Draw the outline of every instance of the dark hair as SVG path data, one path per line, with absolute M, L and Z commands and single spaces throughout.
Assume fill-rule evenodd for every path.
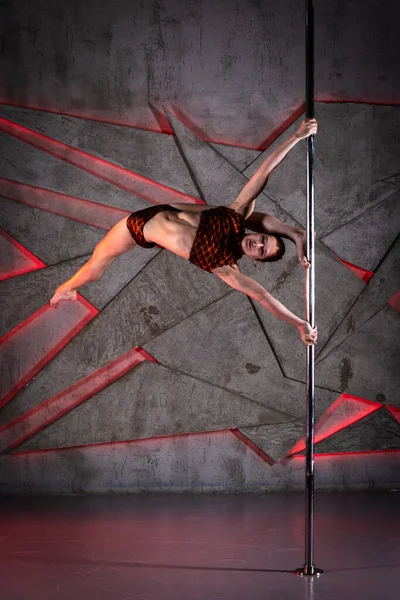
M 259 262 L 273 262 L 281 259 L 285 253 L 285 245 L 282 238 L 276 235 L 274 236 L 277 240 L 278 248 L 274 255 L 271 256 L 264 259 L 256 259 L 258 258 L 254 259 Z

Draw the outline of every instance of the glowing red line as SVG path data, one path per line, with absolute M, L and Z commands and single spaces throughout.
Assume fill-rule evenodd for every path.
M 339 452 L 333 453 L 315 454 L 315 459 L 317 460 L 330 457 L 355 456 L 363 456 L 379 454 L 388 454 L 399 453 L 400 449 L 392 449 L 390 450 L 375 450 L 347 452 Z M 305 456 L 302 455 L 290 456 L 291 459 L 300 459 L 305 460 Z
M 396 408 L 391 406 L 386 406 L 389 411 L 396 420 L 400 423 L 400 408 Z
M 387 302 L 388 304 L 397 311 L 400 312 L 400 291 L 397 291 Z
M 335 255 L 338 260 L 347 267 L 360 279 L 366 283 L 368 283 L 370 280 L 374 275 L 375 274 L 371 271 L 367 270 L 363 268 L 346 261 L 338 256 L 339 255 Z
M 317 422 L 315 428 L 315 438 L 314 443 L 316 444 L 328 438 L 349 426 L 363 419 L 382 407 L 384 405 L 372 401 L 347 394 L 342 394 L 321 417 Z M 340 420 L 333 423 L 327 428 L 323 427 L 334 414 L 341 404 L 348 401 L 350 401 L 370 408 L 360 413 L 356 413 L 351 415 L 347 415 Z M 290 456 L 299 452 L 305 449 L 305 438 L 301 438 L 293 447 L 288 454 Z
M 8 242 L 14 246 L 19 253 L 29 260 L 30 264 L 25 264 L 25 266 L 16 266 L 12 269 L 11 269 L 6 273 L 0 274 L 0 282 L 15 276 L 24 274 L 32 271 L 40 269 L 46 266 L 44 263 L 22 245 L 5 231 L 0 228 L 0 233 Z
M 129 215 L 130 211 L 110 206 L 38 187 L 7 179 L 0 177 L 0 195 L 23 204 L 44 210 L 50 213 L 66 217 L 77 222 L 96 227 L 107 231 L 119 220 Z
M 195 198 L 114 164 L 44 135 L 0 117 L 0 130 L 57 158 L 69 163 L 118 187 L 141 197 L 154 204 L 177 202 L 201 204 L 205 204 L 202 200 Z
M 174 134 L 170 127 L 164 130 L 161 128 L 153 128 L 143 125 L 139 125 L 123 120 L 118 120 L 113 117 L 112 120 L 106 119 L 101 115 L 92 116 L 85 114 L 76 113 L 69 111 L 67 112 L 56 109 L 46 108 L 40 107 L 33 104 L 21 104 L 6 100 L 0 100 L 0 105 L 10 106 L 47 113 L 54 114 L 61 116 L 66 116 L 74 118 L 102 123 L 119 126 L 123 126 L 128 128 L 157 133 L 165 135 L 169 135 Z
M 154 358 L 139 347 L 133 349 L 86 377 L 25 413 L 21 415 L 11 422 L 0 428 L 0 452 L 6 452 L 16 447 L 45 427 L 57 420 L 118 379 L 142 362 L 149 360 L 156 362 Z
M 28 371 L 4 397 L 0 399 L 0 408 L 4 405 L 17 393 L 66 345 L 100 312 L 78 293 L 77 301 L 84 305 L 89 312 L 86 316 L 82 317 L 76 325 L 50 350 L 35 364 L 33 368 Z M 6 343 L 22 329 L 27 327 L 31 321 L 36 319 L 45 312 L 49 310 L 56 310 L 46 305 L 36 311 L 28 318 L 6 334 L 0 340 L 0 347 Z
M 133 440 L 121 440 L 110 442 L 99 442 L 90 444 L 58 448 L 52 448 L 32 450 L 13 452 L 13 456 L 25 454 L 32 454 L 53 452 L 57 453 L 69 450 L 77 450 L 89 448 L 95 448 L 105 446 L 112 447 L 118 445 L 125 445 L 129 446 L 146 442 L 166 439 L 188 437 L 198 436 L 213 435 L 230 432 L 232 430 L 215 430 L 211 431 L 178 433 L 173 434 L 140 438 Z

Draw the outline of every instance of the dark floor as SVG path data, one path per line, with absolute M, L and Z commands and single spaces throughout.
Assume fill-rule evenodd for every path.
M 354 493 L 324 493 L 316 495 L 315 534 L 315 564 L 326 571 L 319 579 L 295 577 L 290 571 L 304 564 L 304 496 L 296 493 L 232 496 L 179 496 L 175 495 L 115 497 L 3 497 L 1 501 L 0 536 L 3 555 L 0 566 L 1 600 L 95 599 L 100 600 L 257 600 L 334 599 L 393 600 L 398 597 L 400 577 L 400 492 Z

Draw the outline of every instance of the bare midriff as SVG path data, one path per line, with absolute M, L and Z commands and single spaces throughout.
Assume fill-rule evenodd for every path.
M 156 215 L 146 223 L 143 229 L 143 233 L 146 240 L 157 244 L 186 259 L 189 259 L 190 253 L 200 221 L 201 213 L 185 212 L 163 211 Z

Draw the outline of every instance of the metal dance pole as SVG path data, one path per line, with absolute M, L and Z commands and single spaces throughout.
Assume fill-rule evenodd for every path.
M 296 570 L 296 574 L 306 576 L 319 576 L 323 571 L 315 567 L 314 562 L 314 447 L 315 401 L 314 366 L 315 355 L 314 346 L 307 346 L 306 381 L 307 405 L 306 430 L 306 491 L 305 516 L 306 520 L 305 535 L 305 563 L 303 567 Z M 307 138 L 307 256 L 310 266 L 307 271 L 306 281 L 307 297 L 307 310 L 306 317 L 313 328 L 315 324 L 315 298 L 314 225 L 314 134 Z M 314 0 L 305 0 L 306 64 L 306 118 L 314 118 Z

